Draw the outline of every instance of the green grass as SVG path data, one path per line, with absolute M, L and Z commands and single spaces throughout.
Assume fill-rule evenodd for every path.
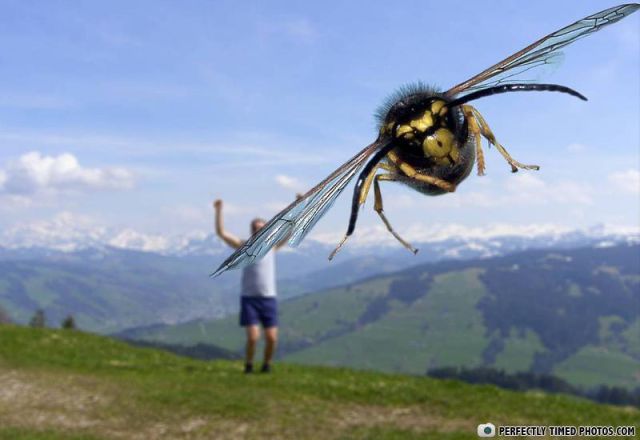
M 169 321 L 185 321 L 203 314 L 213 316 L 230 309 L 229 296 L 223 294 L 231 280 L 212 284 L 206 275 L 211 263 L 206 257 L 190 258 L 163 257 L 146 253 L 129 253 L 124 251 L 110 253 L 100 260 L 90 258 L 83 260 L 76 256 L 56 261 L 0 261 L 0 302 L 15 322 L 27 323 L 37 307 L 45 309 L 50 326 L 58 326 L 63 318 L 72 313 L 80 328 L 98 332 L 117 332 L 127 328 L 156 324 L 159 316 Z
M 640 318 L 637 318 L 622 334 L 624 341 L 626 350 L 630 355 L 635 357 L 640 358 L 640 344 L 637 342 L 640 341 Z
M 21 428 L 6 428 L 0 427 L 0 440 L 98 440 L 102 438 L 87 434 L 77 434 L 53 431 L 54 430 L 37 430 Z
M 305 295 L 282 304 L 280 311 L 281 322 L 287 322 L 287 326 L 281 329 L 281 339 L 296 342 L 320 337 L 328 330 L 337 332 L 355 323 L 360 315 L 365 309 L 368 301 L 387 293 L 390 280 L 377 279 L 370 282 L 365 282 L 353 288 L 345 287 L 330 289 L 323 293 L 320 307 L 317 295 Z M 238 328 L 238 320 L 237 313 L 223 319 L 191 322 L 157 329 L 138 329 L 134 338 L 174 344 L 193 345 L 198 343 L 211 344 L 234 351 L 239 351 L 244 343 L 244 335 Z
M 617 350 L 604 347 L 588 346 L 581 349 L 574 355 L 562 362 L 554 368 L 554 374 L 562 378 L 566 379 L 570 378 L 572 382 L 585 387 L 593 387 L 599 385 L 602 381 L 602 375 L 605 374 L 608 378 L 609 382 L 620 386 L 632 388 L 637 385 L 637 381 L 633 380 L 634 376 L 640 373 L 637 361 L 628 355 Z
M 503 342 L 489 366 L 510 372 L 529 371 L 538 355 L 550 352 L 539 332 L 529 327 L 520 327 L 513 321 L 509 335 L 502 335 L 495 329 L 489 333 L 486 328 L 491 324 L 478 306 L 479 302 L 493 297 L 483 281 L 483 269 L 472 267 L 462 270 L 448 271 L 436 274 L 428 288 L 416 293 L 417 299 L 410 304 L 393 299 L 393 283 L 403 277 L 387 275 L 281 302 L 281 351 L 286 361 L 301 364 L 349 367 L 399 373 L 422 374 L 430 368 L 449 366 L 481 366 L 486 349 L 490 354 L 496 341 Z M 640 319 L 619 333 L 616 328 L 625 323 L 618 315 L 604 315 L 599 318 L 599 333 L 596 339 L 554 365 L 551 372 L 577 386 L 595 387 L 602 384 L 632 388 L 638 387 L 640 347 Z M 222 320 L 202 321 L 137 331 L 133 338 L 187 345 L 201 342 L 215 345 L 240 353 L 245 342 L 235 314 Z M 385 302 L 385 308 L 376 318 L 363 324 L 360 318 L 367 315 L 368 307 Z M 570 284 L 566 295 L 573 301 L 585 294 L 577 284 Z M 591 346 L 603 347 L 598 350 L 587 350 Z M 535 306 L 535 299 L 531 299 L 531 307 Z M 563 320 L 561 315 L 551 319 Z M 417 282 L 415 289 L 423 289 Z M 511 319 L 506 315 L 497 319 Z
M 114 340 L 80 332 L 0 326 L 0 438 L 39 439 L 165 438 L 170 439 L 246 438 L 375 439 L 433 438 L 474 439 L 477 424 L 488 420 L 496 424 L 636 425 L 639 430 L 640 410 L 605 406 L 570 396 L 548 395 L 538 392 L 516 393 L 489 386 L 475 386 L 453 381 L 335 368 L 277 364 L 273 375 L 242 375 L 240 363 L 227 361 L 205 362 L 180 357 L 156 350 L 134 348 Z
M 516 329 L 511 327 L 509 337 L 505 339 L 505 345 L 503 351 L 498 354 L 494 363 L 494 367 L 510 372 L 527 371 L 533 360 L 536 352 L 545 352 L 544 346 L 538 337 L 536 333 L 528 329 L 525 332 L 524 337 L 520 337 Z
M 282 317 L 283 321 L 288 323 L 287 328 L 283 330 L 290 333 L 286 335 L 293 340 L 297 338 L 316 338 L 321 337 L 330 329 L 336 331 L 343 330 L 356 323 L 359 317 L 365 310 L 368 303 L 376 298 L 387 294 L 391 280 L 386 278 L 379 278 L 365 282 L 353 287 L 344 287 L 331 289 L 322 295 L 322 304 L 319 303 L 319 298 L 315 295 L 304 296 L 288 303 L 286 308 L 283 308 Z

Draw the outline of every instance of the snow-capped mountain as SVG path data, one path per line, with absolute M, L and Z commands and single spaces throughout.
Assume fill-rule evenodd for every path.
M 513 225 L 501 224 L 470 227 L 452 224 L 425 226 L 415 225 L 402 232 L 405 238 L 421 250 L 420 255 L 427 253 L 436 258 L 468 258 L 489 257 L 524 249 L 533 248 L 592 246 L 605 246 L 620 243 L 640 243 L 640 227 L 616 227 L 609 225 L 598 225 L 583 229 L 575 229 L 549 224 Z M 62 213 L 50 220 L 17 225 L 0 232 L 0 247 L 5 253 L 16 254 L 28 252 L 76 252 L 88 249 L 125 249 L 174 256 L 207 256 L 220 257 L 230 252 L 214 235 L 200 231 L 184 234 L 150 234 L 127 228 L 119 229 L 97 226 L 88 219 L 66 213 Z M 382 226 L 360 228 L 340 253 L 341 259 L 371 254 L 380 256 L 406 252 Z M 330 252 L 341 237 L 341 232 L 334 234 L 313 234 L 296 249 L 288 249 L 283 253 L 310 256 L 317 254 L 325 256 Z
M 207 276 L 232 251 L 212 234 L 151 235 L 128 229 L 93 228 L 57 217 L 56 224 L 26 225 L 1 232 L 0 263 L 0 295 L 16 322 L 25 323 L 37 308 L 44 308 L 54 323 L 72 312 L 82 327 L 98 331 L 114 331 L 124 328 L 221 316 L 237 308 L 240 272 L 232 271 L 212 280 Z M 624 244 L 640 243 L 640 234 L 632 230 L 599 226 L 583 230 L 567 230 L 550 226 L 515 227 L 500 225 L 482 228 L 466 228 L 459 226 L 413 228 L 407 238 L 421 251 L 416 255 L 401 247 L 385 230 L 361 228 L 331 263 L 326 259 L 335 245 L 334 238 L 319 235 L 306 240 L 296 249 L 284 248 L 277 257 L 279 296 L 286 298 L 355 282 L 372 276 L 381 275 L 434 261 L 484 259 L 530 249 L 565 249 L 581 247 L 602 247 Z M 41 299 L 42 288 L 48 292 L 46 305 Z
M 74 252 L 89 249 L 115 248 L 157 253 L 165 255 L 181 255 L 185 254 L 200 255 L 214 255 L 223 251 L 223 246 L 210 235 L 199 231 L 186 234 L 157 234 L 141 232 L 131 228 L 110 228 L 97 224 L 89 218 L 64 212 L 50 219 L 15 225 L 0 232 L 0 248 L 7 250 L 17 251 L 32 250 L 66 252 Z

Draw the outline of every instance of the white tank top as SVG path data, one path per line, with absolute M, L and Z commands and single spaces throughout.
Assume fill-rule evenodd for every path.
M 244 268 L 242 274 L 242 296 L 263 297 L 276 297 L 275 262 L 275 251 L 271 249 L 263 258 Z

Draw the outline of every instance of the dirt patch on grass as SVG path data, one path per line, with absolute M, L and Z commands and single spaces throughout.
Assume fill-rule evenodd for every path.
M 60 376 L 53 378 L 44 378 L 39 375 L 27 374 L 14 370 L 0 370 L 0 421 L 1 425 L 39 427 L 46 427 L 53 425 L 61 427 L 86 428 L 94 426 L 96 421 L 93 413 L 109 402 L 107 398 L 89 390 L 87 386 L 80 386 L 69 376 Z
M 436 431 L 440 432 L 463 431 L 475 429 L 476 425 L 465 419 L 452 419 L 439 415 L 426 407 L 415 406 L 403 407 L 394 407 L 363 405 L 354 405 L 337 409 L 333 421 L 339 426 L 346 429 L 354 428 L 391 427 L 398 429 L 420 432 Z
M 132 408 L 120 404 L 127 399 L 128 390 L 87 376 L 29 372 L 14 370 L 0 369 L 0 426 L 92 434 L 103 438 L 143 440 L 152 439 L 208 439 L 217 433 L 223 434 L 220 438 L 242 438 L 242 433 L 237 424 L 227 421 L 196 417 L 180 417 L 180 414 L 150 414 L 145 418 L 145 410 L 130 411 Z
M 408 430 L 418 433 L 448 432 L 462 430 L 472 432 L 475 428 L 467 420 L 448 419 L 423 406 L 393 407 L 374 405 L 331 403 L 313 398 L 294 402 L 278 398 L 257 409 L 256 416 L 268 414 L 268 416 L 245 419 L 226 417 L 214 413 L 202 414 L 185 413 L 180 407 L 160 410 L 148 407 L 138 399 L 136 387 L 121 381 L 82 374 L 0 368 L 0 426 L 93 435 L 100 438 L 117 440 L 124 439 L 142 440 L 153 439 L 220 439 L 307 438 L 311 439 L 348 438 L 353 431 L 375 429 Z

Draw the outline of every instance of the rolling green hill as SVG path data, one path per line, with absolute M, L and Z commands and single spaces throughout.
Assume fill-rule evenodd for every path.
M 179 357 L 159 350 L 135 348 L 108 338 L 72 331 L 21 328 L 12 326 L 0 326 L 0 439 L 14 440 L 185 439 L 257 439 L 264 438 L 293 439 L 421 439 L 425 438 L 476 439 L 476 425 L 490 421 L 498 426 L 507 424 L 576 425 L 635 425 L 639 431 L 640 409 L 601 405 L 574 397 L 533 392 L 517 393 L 490 386 L 476 386 L 454 381 L 322 367 L 278 364 L 273 374 L 243 376 L 240 363 L 228 361 L 203 362 Z
M 510 372 L 529 371 L 554 374 L 576 385 L 590 387 L 603 384 L 633 388 L 640 386 L 640 246 L 605 247 L 557 251 L 531 251 L 493 259 L 430 264 L 299 297 L 282 303 L 281 355 L 289 362 L 352 367 L 402 373 L 423 374 L 430 368 L 449 366 L 493 366 Z M 213 343 L 232 350 L 241 350 L 244 334 L 237 328 L 237 318 L 232 316 L 223 320 L 197 321 L 176 326 L 163 326 L 126 332 L 128 337 L 182 344 Z
M 233 277 L 213 286 L 207 275 L 212 258 L 204 257 L 172 257 L 149 253 L 123 250 L 103 251 L 88 251 L 71 254 L 58 254 L 50 258 L 0 260 L 0 304 L 16 323 L 27 323 L 37 309 L 44 309 L 48 325 L 57 327 L 66 316 L 72 314 L 80 328 L 97 332 L 114 332 L 124 328 L 161 322 L 179 322 L 204 316 L 218 316 L 235 308 L 237 301 L 224 293 L 229 285 L 236 285 Z
M 13 252 L 0 249 L 0 305 L 14 322 L 26 324 L 37 309 L 45 311 L 48 326 L 57 327 L 66 316 L 73 315 L 80 328 L 98 333 L 113 333 L 127 328 L 165 323 L 183 322 L 199 318 L 221 317 L 238 309 L 237 291 L 240 283 L 239 272 L 232 272 L 214 282 L 208 276 L 214 264 L 227 250 L 219 245 L 217 238 L 209 247 L 222 255 L 167 255 L 112 248 L 83 250 L 68 253 L 42 250 L 36 251 Z M 332 266 L 328 269 L 318 270 L 325 262 L 329 249 L 307 249 L 304 253 L 282 252 L 278 257 L 281 297 L 291 297 L 331 285 L 327 280 L 347 272 L 355 279 L 376 271 L 378 259 L 350 260 Z M 388 267 L 401 267 L 404 259 L 389 263 Z
M 0 308 L 0 324 L 9 324 L 12 322 L 10 317 L 8 313 L 1 307 Z

